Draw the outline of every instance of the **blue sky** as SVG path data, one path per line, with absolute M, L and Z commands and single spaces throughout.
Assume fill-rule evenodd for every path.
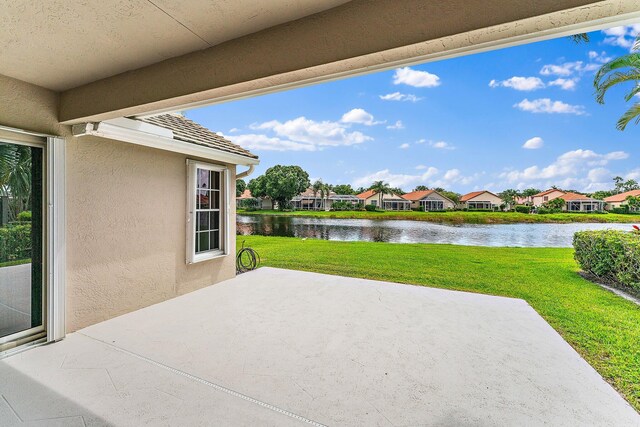
M 506 188 L 547 188 L 552 185 L 589 192 L 612 187 L 611 180 L 615 175 L 640 180 L 640 127 L 632 124 L 623 132 L 615 129 L 616 120 L 630 106 L 622 99 L 626 88 L 613 88 L 602 106 L 594 101 L 592 81 L 595 70 L 608 59 L 628 52 L 640 25 L 590 33 L 590 43 L 578 44 L 563 38 L 361 76 L 187 111 L 186 116 L 260 155 L 261 162 L 254 177 L 276 164 L 296 164 L 306 170 L 312 179 L 320 178 L 327 183 L 367 186 L 375 180 L 383 180 L 410 192 L 416 185 L 437 186 L 462 193 L 482 189 L 500 191 Z

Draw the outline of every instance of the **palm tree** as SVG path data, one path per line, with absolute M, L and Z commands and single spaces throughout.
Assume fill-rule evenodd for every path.
M 30 147 L 11 144 L 0 144 L 0 194 L 9 197 L 11 206 L 10 213 L 14 219 L 18 213 L 24 210 L 30 205 L 31 193 L 31 151 Z
M 324 184 L 320 178 L 313 183 L 312 188 L 314 199 L 318 196 L 316 195 L 321 192 L 324 185 Z M 314 210 L 315 208 L 315 199 L 314 201 Z
M 330 195 L 331 189 L 331 185 L 329 184 L 322 184 L 319 189 L 322 201 L 322 204 L 323 208 L 326 207 Z
M 386 194 L 390 194 L 392 193 L 391 188 L 388 184 L 383 181 L 375 181 L 371 187 L 370 186 L 370 190 L 372 190 L 378 194 L 379 203 L 379 207 L 382 208 L 382 204 L 383 196 Z
M 596 92 L 596 99 L 598 103 L 603 104 L 605 95 L 609 88 L 622 83 L 629 82 L 633 82 L 635 86 L 624 96 L 627 102 L 640 93 L 640 51 L 640 35 L 635 42 L 631 53 L 622 56 L 614 59 L 602 65 L 596 74 L 594 80 L 594 85 Z M 640 121 L 640 102 L 636 102 L 621 116 L 616 125 L 617 130 L 624 130 L 630 121 L 634 120 L 637 125 Z

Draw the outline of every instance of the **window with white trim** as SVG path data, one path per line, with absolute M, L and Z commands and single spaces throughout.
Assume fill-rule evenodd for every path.
M 228 182 L 228 169 L 221 166 L 188 160 L 188 205 L 187 238 L 187 263 L 193 263 L 210 259 L 226 254 L 228 241 L 228 192 L 227 188 Z

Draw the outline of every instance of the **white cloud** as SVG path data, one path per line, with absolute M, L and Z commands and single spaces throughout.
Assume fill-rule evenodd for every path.
M 444 141 L 432 141 L 428 144 L 432 147 L 438 149 L 449 150 L 453 150 L 456 148 L 455 147 Z
M 452 169 L 445 172 L 444 179 L 447 180 L 453 180 L 458 178 L 461 174 L 459 170 L 457 169 Z
M 427 142 L 427 140 L 425 139 L 421 139 L 417 141 L 416 140 L 416 144 L 423 144 Z
M 388 94 L 384 95 L 380 95 L 379 98 L 386 101 L 400 101 L 417 102 L 424 99 L 412 94 L 406 94 L 398 92 Z
M 362 124 L 368 126 L 383 123 L 374 120 L 374 116 L 363 109 L 359 108 L 356 108 L 349 111 L 342 116 L 341 122 L 345 123 L 349 123 Z
M 558 185 L 562 187 L 571 187 L 580 185 L 584 188 L 590 183 L 601 180 L 605 172 L 602 167 L 613 161 L 622 160 L 628 158 L 628 153 L 618 151 L 602 154 L 597 153 L 591 150 L 577 149 L 558 156 L 554 162 L 544 167 L 540 167 L 536 165 L 528 167 L 522 170 L 509 170 L 502 173 L 498 176 L 511 184 L 517 183 L 519 188 L 535 185 L 541 187 L 547 187 L 551 185 Z
M 428 167 L 424 173 L 412 175 L 413 174 L 397 174 L 391 173 L 389 169 L 381 170 L 355 179 L 352 183 L 354 187 L 367 186 L 371 185 L 375 181 L 381 180 L 393 187 L 406 188 L 425 183 L 439 172 L 435 167 Z
M 631 179 L 638 181 L 640 181 L 640 168 L 637 168 L 627 173 L 624 177 L 624 179 L 628 180 Z
M 283 139 L 276 137 L 269 137 L 265 135 L 257 134 L 245 134 L 243 135 L 238 135 L 233 137 L 233 142 L 248 150 L 282 151 L 316 151 L 319 147 L 313 144 L 301 143 Z
M 574 90 L 576 87 L 576 85 L 579 80 L 578 78 L 564 79 L 566 78 L 558 78 L 548 83 L 549 86 L 559 86 L 561 89 L 566 90 Z
M 348 146 L 360 144 L 374 139 L 360 132 L 349 130 L 347 125 L 340 122 L 324 121 L 319 122 L 303 117 L 282 122 L 274 120 L 258 124 L 251 124 L 250 129 L 271 132 L 275 135 L 261 135 L 257 134 L 237 135 L 233 137 L 233 141 L 248 149 L 260 150 L 297 151 L 311 151 L 320 150 L 327 147 Z
M 635 39 L 640 31 L 640 24 L 636 24 L 629 26 L 620 26 L 607 29 L 602 31 L 606 36 L 603 42 L 606 44 L 617 46 L 627 49 L 632 49 Z
M 489 86 L 493 88 L 502 86 L 503 87 L 511 88 L 520 91 L 531 91 L 539 89 L 546 87 L 544 83 L 539 77 L 523 77 L 515 76 L 508 79 L 502 81 L 490 80 Z
M 544 143 L 542 138 L 540 137 L 534 137 L 529 139 L 523 144 L 522 148 L 529 149 L 538 149 L 543 147 Z
M 462 186 L 467 186 L 476 181 L 486 173 L 481 172 L 471 175 L 465 175 L 458 169 L 450 169 L 441 174 L 437 168 L 420 165 L 415 168 L 424 172 L 413 174 L 397 174 L 393 173 L 388 169 L 381 170 L 355 179 L 353 183 L 353 187 L 366 186 L 371 185 L 372 182 L 379 180 L 389 183 L 393 187 L 399 187 L 405 189 L 410 189 L 417 185 L 427 185 L 431 187 L 437 187 L 450 188 L 455 185 Z
M 599 53 L 595 51 L 589 51 L 588 54 L 589 59 L 601 63 L 605 63 L 610 61 L 612 57 L 608 57 L 606 52 L 602 51 Z
M 240 132 L 239 131 L 239 129 L 237 128 L 232 128 L 227 132 L 232 133 Z
M 389 125 L 388 124 L 387 129 L 393 130 L 397 130 L 404 129 L 405 127 L 401 120 L 399 120 L 394 123 L 396 124 Z
M 575 62 L 566 62 L 562 64 L 550 64 L 544 65 L 540 71 L 540 74 L 546 76 L 554 75 L 559 76 L 570 76 L 575 72 L 580 70 L 583 65 L 583 61 L 577 61 Z
M 396 69 L 393 78 L 393 83 L 397 85 L 400 84 L 404 84 L 415 87 L 435 87 L 440 85 L 440 79 L 437 75 L 424 71 L 415 70 L 408 67 Z
M 535 113 L 546 113 L 551 114 L 555 113 L 564 114 L 573 114 L 580 115 L 585 114 L 584 107 L 580 105 L 573 105 L 567 104 L 561 101 L 553 101 L 548 98 L 542 98 L 529 101 L 528 99 L 525 99 L 519 103 L 515 104 L 514 107 L 524 111 Z
M 587 179 L 593 183 L 597 183 L 606 181 L 610 181 L 612 178 L 611 172 L 605 168 L 594 168 L 589 171 L 587 175 Z
M 441 178 L 431 183 L 433 187 L 451 188 L 452 185 L 467 186 L 476 181 L 482 176 L 484 175 L 484 172 L 479 172 L 472 175 L 465 175 L 458 169 L 454 168 L 454 169 L 447 170 Z
M 410 144 L 406 143 L 404 143 L 400 145 L 399 148 L 404 149 L 408 149 L 410 146 Z

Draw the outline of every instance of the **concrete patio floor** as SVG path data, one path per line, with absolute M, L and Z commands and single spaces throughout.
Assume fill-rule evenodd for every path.
M 277 269 L 263 268 L 236 278 L 78 331 L 59 343 L 35 348 L 0 361 L 0 426 L 9 425 L 317 425 L 410 426 L 509 425 L 565 425 L 640 426 L 640 417 L 525 301 L 513 299 Z

